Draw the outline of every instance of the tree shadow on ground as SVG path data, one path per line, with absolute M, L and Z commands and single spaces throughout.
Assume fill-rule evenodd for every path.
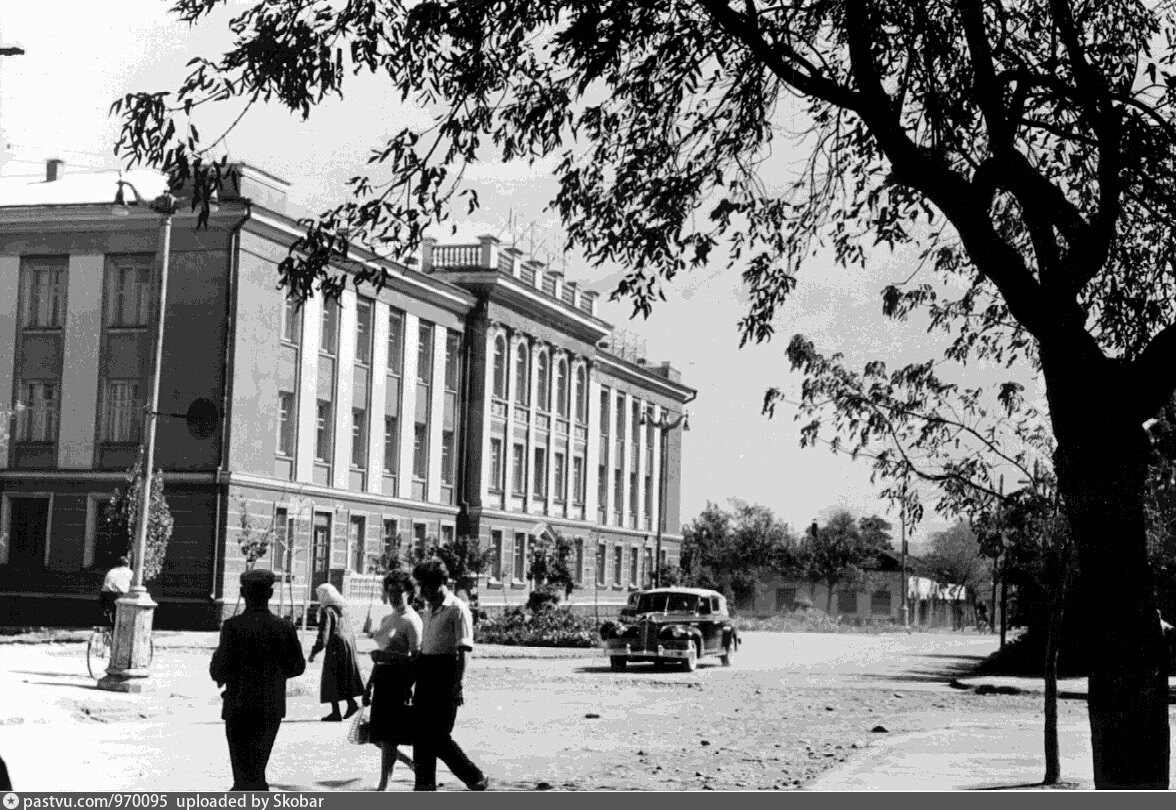
M 25 681 L 33 685 L 39 685 L 61 687 L 76 689 L 80 689 L 88 691 L 100 691 L 96 683 L 70 683 L 58 681 Z
M 1057 783 L 1048 785 L 1042 782 L 1036 782 L 1002 785 L 989 785 L 968 787 L 963 790 L 983 792 L 1013 790 L 1080 790 L 1084 788 L 1077 782 L 1063 780 Z
M 619 675 L 623 674 L 644 675 L 663 675 L 675 673 L 688 674 L 679 667 L 670 666 L 660 667 L 651 664 L 639 663 L 630 665 L 622 670 L 613 670 L 610 665 L 601 665 L 577 667 L 574 671 L 580 674 L 602 674 Z M 699 670 L 710 667 L 710 663 L 700 662 L 698 666 Z M 716 664 L 713 668 L 718 668 L 722 665 Z
M 10 670 L 11 673 L 16 674 L 27 675 L 39 677 L 70 678 L 88 677 L 85 673 L 77 672 L 34 671 L 20 670 Z

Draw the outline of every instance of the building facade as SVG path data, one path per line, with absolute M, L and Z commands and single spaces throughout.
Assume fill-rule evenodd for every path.
M 694 394 L 673 368 L 609 351 L 610 325 L 596 316 L 596 295 L 488 237 L 472 245 L 424 245 L 419 266 L 400 266 L 371 255 L 352 255 L 336 272 L 352 273 L 360 262 L 384 269 L 384 286 L 348 285 L 337 301 L 315 296 L 299 306 L 285 300 L 277 268 L 301 230 L 285 212 L 285 182 L 242 164 L 235 189 L 225 190 L 206 228 L 185 209 L 173 215 L 156 451 L 175 525 L 162 574 L 148 588 L 158 603 L 157 627 L 211 627 L 236 608 L 238 575 L 247 566 L 241 540 L 268 534 L 273 542 L 257 564 L 278 573 L 283 611 L 301 614 L 319 583 L 333 581 L 356 603 L 374 601 L 381 557 L 466 536 L 492 552 L 479 589 L 484 606 L 523 604 L 532 585 L 525 577 L 536 537 L 549 529 L 573 541 L 577 578 L 572 605 L 613 610 L 650 580 L 659 543 L 663 562 L 676 565 L 680 548 L 681 431 L 661 431 L 651 422 L 680 415 Z M 103 573 L 124 547 L 101 531 L 103 507 L 137 456 L 151 374 L 161 263 L 161 216 L 146 206 L 114 206 L 114 177 L 75 190 L 58 177 L 0 207 L 0 384 L 18 407 L 0 463 L 0 597 L 7 624 L 90 624 Z M 195 436 L 180 417 L 198 399 L 216 403 L 219 420 L 211 436 Z

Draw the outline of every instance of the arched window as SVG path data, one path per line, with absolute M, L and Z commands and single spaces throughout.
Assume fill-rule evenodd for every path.
M 566 418 L 568 414 L 569 399 L 568 398 L 568 383 L 567 364 L 565 360 L 561 358 L 557 363 L 556 382 L 555 388 L 556 392 L 556 408 L 559 415 Z
M 544 351 L 539 354 L 537 362 L 537 387 L 538 407 L 542 410 L 546 411 L 550 409 L 550 392 L 549 363 L 547 353 Z
M 583 423 L 587 423 L 588 399 L 588 389 L 586 373 L 585 369 L 581 366 L 576 373 L 576 416 L 577 422 Z
M 506 341 L 504 336 L 498 335 L 494 342 L 493 377 L 492 393 L 494 397 L 501 399 L 505 398 L 506 392 Z
M 525 343 L 519 343 L 516 352 L 516 363 L 514 384 L 515 388 L 515 403 L 521 406 L 525 406 L 529 403 L 528 358 L 528 349 Z

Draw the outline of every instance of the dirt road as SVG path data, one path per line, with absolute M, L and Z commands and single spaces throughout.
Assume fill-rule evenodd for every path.
M 487 647 L 471 666 L 456 738 L 502 788 L 589 790 L 795 789 L 848 759 L 867 755 L 869 744 L 890 735 L 960 723 L 1039 722 L 1039 696 L 980 696 L 951 689 L 947 682 L 995 644 L 989 636 L 938 634 L 835 635 L 751 633 L 731 669 L 708 661 L 694 673 L 655 671 L 647 666 L 613 674 L 598 651 L 541 653 L 529 658 L 500 657 L 518 652 Z M 0 656 L 0 747 L 18 790 L 223 789 L 231 782 L 216 690 L 207 675 L 208 650 L 159 648 L 149 691 L 135 697 L 98 692 L 85 674 L 80 645 L 5 645 Z M 376 779 L 378 751 L 345 743 L 346 725 L 319 722 L 317 663 L 291 686 L 290 714 L 279 736 L 268 777 L 275 786 L 302 789 L 371 789 Z M 403 767 L 393 776 L 393 790 L 411 789 L 411 774 Z M 1082 703 L 1064 702 L 1063 713 L 1085 712 Z M 443 789 L 461 789 L 442 769 Z

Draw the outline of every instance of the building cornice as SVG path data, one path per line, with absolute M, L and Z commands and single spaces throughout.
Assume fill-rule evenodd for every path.
M 227 477 L 228 483 L 245 486 L 251 486 L 272 491 L 288 493 L 296 496 L 315 497 L 334 500 L 359 500 L 391 508 L 404 509 L 428 509 L 456 516 L 460 510 L 457 506 L 432 502 L 407 499 L 372 492 L 340 489 L 311 484 L 230 471 Z
M 684 404 L 688 403 L 696 397 L 697 391 L 685 385 L 671 381 L 651 371 L 602 351 L 597 351 L 596 358 L 600 373 L 620 378 L 647 388 L 656 390 Z

